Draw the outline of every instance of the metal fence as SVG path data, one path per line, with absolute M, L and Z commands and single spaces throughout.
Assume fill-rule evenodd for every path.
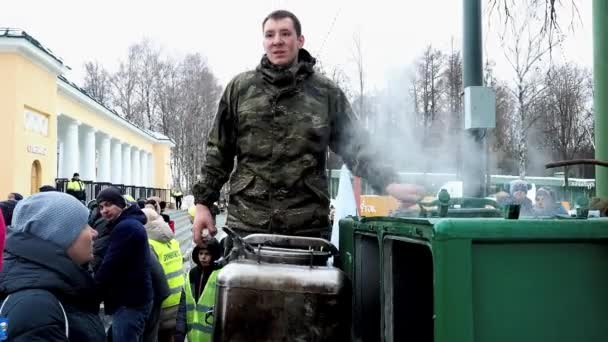
M 171 194 L 169 189 L 153 188 L 120 184 L 114 184 L 107 182 L 102 182 L 82 181 L 85 187 L 86 197 L 86 203 L 96 198 L 99 193 L 104 189 L 110 187 L 115 187 L 121 190 L 122 193 L 126 195 L 128 194 L 136 200 L 142 198 L 147 198 L 155 196 L 168 203 L 171 203 Z M 57 190 L 63 192 L 67 192 L 67 185 L 70 180 L 65 178 L 60 178 L 55 180 Z

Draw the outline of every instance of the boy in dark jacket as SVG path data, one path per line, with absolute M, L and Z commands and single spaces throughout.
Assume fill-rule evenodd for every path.
M 112 315 L 112 337 L 114 342 L 127 341 L 140 341 L 143 335 L 146 322 L 150 314 L 154 294 L 151 277 L 151 262 L 148 241 L 144 226 L 146 217 L 138 206 L 128 205 L 118 189 L 111 187 L 105 189 L 98 194 L 97 201 L 101 214 L 108 222 L 107 228 L 111 231 L 107 248 L 101 264 L 95 275 L 95 280 L 103 295 L 106 313 Z
M 195 246 L 192 252 L 191 261 L 195 266 L 189 271 L 185 288 L 182 292 L 177 318 L 175 342 L 183 342 L 188 334 L 188 340 L 210 340 L 211 332 L 199 331 L 191 331 L 196 328 L 187 313 L 188 305 L 187 295 L 199 304 L 205 292 L 213 293 L 213 298 L 215 293 L 215 282 L 212 283 L 213 288 L 207 284 L 210 277 L 218 275 L 215 271 L 219 270 L 219 266 L 215 262 L 221 257 L 221 249 L 219 243 L 216 239 L 212 239 L 202 246 Z M 199 317 L 204 317 L 205 313 L 199 311 Z M 204 338 L 199 334 L 207 334 Z M 189 289 L 191 293 L 185 293 Z

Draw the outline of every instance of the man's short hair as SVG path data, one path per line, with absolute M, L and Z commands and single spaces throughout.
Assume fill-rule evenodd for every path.
M 302 33 L 301 24 L 299 20 L 292 12 L 285 10 L 277 10 L 272 12 L 264 19 L 262 24 L 262 28 L 264 28 L 265 23 L 270 19 L 277 20 L 288 18 L 292 20 L 294 28 L 298 37 L 300 37 Z
M 56 191 L 58 190 L 54 187 L 50 185 L 45 185 L 39 188 L 39 192 L 49 192 Z

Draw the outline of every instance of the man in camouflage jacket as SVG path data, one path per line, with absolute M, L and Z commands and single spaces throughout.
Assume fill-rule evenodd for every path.
M 340 155 L 354 174 L 366 178 L 377 192 L 395 192 L 397 184 L 388 185 L 396 181 L 396 175 L 391 168 L 378 164 L 377 152 L 371 149 L 367 132 L 362 128 L 343 92 L 330 80 L 314 71 L 315 60 L 302 46 L 304 41 L 298 19 L 288 11 L 277 11 L 270 14 L 263 22 L 265 54 L 256 70 L 243 73 L 237 76 L 228 84 L 220 101 L 217 115 L 207 143 L 207 155 L 200 182 L 194 186 L 194 194 L 197 211 L 194 227 L 195 241 L 200 241 L 202 229 L 207 228 L 212 235 L 216 232 L 207 210 L 218 199 L 221 186 L 230 179 L 230 191 L 227 225 L 242 235 L 253 233 L 266 233 L 308 236 L 326 236 L 329 231 L 329 199 L 326 172 L 326 154 L 328 148 Z M 407 193 L 415 192 L 414 186 L 401 185 Z

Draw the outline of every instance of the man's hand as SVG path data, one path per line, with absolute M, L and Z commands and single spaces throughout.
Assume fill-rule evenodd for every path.
M 410 205 L 414 204 L 421 198 L 424 193 L 424 188 L 421 186 L 413 184 L 401 184 L 393 183 L 386 186 L 386 191 L 389 195 L 394 197 L 403 203 L 403 204 Z
M 194 243 L 198 245 L 205 242 L 207 238 L 215 236 L 217 234 L 217 230 L 212 216 L 210 212 L 209 208 L 201 204 L 196 204 L 196 212 L 193 224 L 193 237 Z M 208 230 L 209 236 L 203 236 L 203 232 L 205 229 Z

